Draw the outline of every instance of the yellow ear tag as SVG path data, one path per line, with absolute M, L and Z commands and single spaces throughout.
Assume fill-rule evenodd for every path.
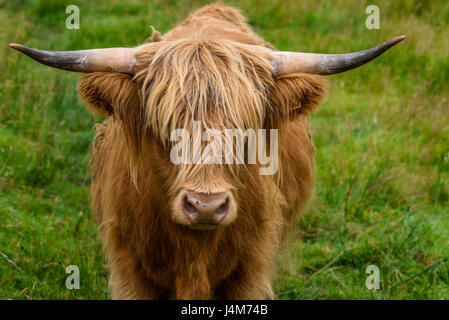
M 292 111 L 296 111 L 300 109 L 301 109 L 301 104 L 300 102 L 297 106 L 292 109 Z

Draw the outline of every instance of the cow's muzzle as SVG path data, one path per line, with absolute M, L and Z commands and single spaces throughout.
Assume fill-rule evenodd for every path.
M 182 190 L 175 199 L 174 209 L 175 213 L 174 217 L 176 222 L 192 227 L 193 229 L 208 230 L 217 228 L 219 226 L 230 224 L 235 218 L 236 214 L 235 201 L 232 192 L 228 191 L 216 193 L 200 193 L 190 190 Z

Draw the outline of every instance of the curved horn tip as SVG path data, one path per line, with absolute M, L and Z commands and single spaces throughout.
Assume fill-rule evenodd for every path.
M 27 47 L 24 46 L 19 44 L 13 43 L 9 43 L 9 47 L 20 51 L 24 49 L 25 48 Z
M 14 49 L 18 51 L 28 55 L 28 53 L 32 50 L 28 47 L 20 44 L 13 43 L 9 43 L 9 47 Z
M 402 35 L 398 36 L 390 40 L 393 44 L 395 44 L 405 39 L 406 37 L 405 35 Z

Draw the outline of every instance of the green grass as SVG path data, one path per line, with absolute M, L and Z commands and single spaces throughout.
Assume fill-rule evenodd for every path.
M 255 31 L 281 49 L 323 52 L 343 52 L 364 49 L 401 34 L 409 36 L 405 41 L 371 64 L 350 72 L 328 78 L 329 95 L 311 120 L 317 152 L 317 174 L 316 191 L 307 211 L 279 258 L 279 274 L 274 285 L 278 296 L 287 299 L 449 299 L 449 77 L 449 4 L 445 1 L 377 1 L 381 16 L 381 30 L 365 29 L 365 7 L 372 2 L 356 1 L 272 1 L 262 4 L 256 0 L 229 2 L 246 12 Z M 90 115 L 77 99 L 76 84 L 79 75 L 67 73 L 42 66 L 8 48 L 7 42 L 17 42 L 44 49 L 63 50 L 115 46 L 132 46 L 142 43 L 150 34 L 150 24 L 163 33 L 169 30 L 205 1 L 108 1 L 2 0 L 0 4 L 0 243 L 0 249 L 17 267 L 0 254 L 0 299 L 108 299 L 107 280 L 97 229 L 89 210 L 88 175 L 89 146 L 95 134 L 93 124 L 101 120 Z M 81 30 L 65 29 L 65 6 L 76 3 L 81 8 Z M 74 264 L 81 269 L 81 289 L 70 291 L 65 288 L 65 267 Z M 372 291 L 365 289 L 366 267 L 372 264 L 379 266 L 381 273 L 381 290 Z

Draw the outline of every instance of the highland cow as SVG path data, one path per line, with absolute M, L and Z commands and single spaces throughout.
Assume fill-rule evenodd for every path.
M 85 72 L 78 84 L 79 95 L 93 113 L 105 115 L 105 122 L 96 126 L 98 132 L 92 147 L 92 208 L 101 229 L 103 245 L 110 272 L 110 282 L 113 299 L 259 299 L 274 298 L 271 281 L 276 253 L 286 234 L 303 208 L 311 192 L 314 174 L 314 151 L 307 116 L 324 98 L 325 88 L 321 75 L 334 74 L 357 67 L 373 59 L 405 37 L 398 37 L 372 49 L 348 54 L 317 54 L 279 51 L 254 33 L 238 10 L 218 3 L 197 10 L 177 27 L 162 36 L 157 32 L 144 44 L 134 48 L 115 48 L 72 51 L 42 51 L 15 44 L 10 46 L 49 66 L 71 71 Z M 199 122 L 203 128 L 211 128 L 222 134 L 228 129 L 276 129 L 278 133 L 277 149 L 270 150 L 270 141 L 257 147 L 278 152 L 278 168 L 274 175 L 260 175 L 261 163 L 173 163 L 169 157 L 175 141 L 169 137 L 174 130 L 182 129 L 191 134 L 194 122 Z M 245 159 L 251 156 L 245 151 Z

